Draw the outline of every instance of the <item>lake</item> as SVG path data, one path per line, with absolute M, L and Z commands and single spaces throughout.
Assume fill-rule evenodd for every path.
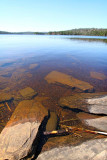
M 59 114 L 61 109 L 58 102 L 60 98 L 64 96 L 68 96 L 72 95 L 76 93 L 82 93 L 80 84 L 75 84 L 80 87 L 78 89 L 73 83 L 73 87 L 69 87 L 69 82 L 64 81 L 64 78 L 71 76 L 75 79 L 76 83 L 83 82 L 89 85 L 93 86 L 95 93 L 102 92 L 107 92 L 107 37 L 87 36 L 71 36 L 37 35 L 0 35 L 0 93 L 5 93 L 3 92 L 10 93 L 16 96 L 19 91 L 20 90 L 27 87 L 30 87 L 35 90 L 38 94 L 36 100 L 42 103 L 46 108 Z M 4 101 L 0 103 L 0 131 L 1 131 L 12 114 L 18 103 L 18 97 L 17 100 L 13 102 L 8 101 L 8 105 Z M 61 78 L 55 81 L 61 84 L 53 82 L 56 80 L 51 82 L 47 76 L 51 72 L 57 75 L 59 73 L 63 78 Z M 77 111 L 72 112 L 72 116 L 76 117 L 75 116 Z M 68 114 L 66 118 L 71 118 Z M 76 126 L 76 121 L 72 123 Z M 71 112 L 68 113 L 71 114 Z

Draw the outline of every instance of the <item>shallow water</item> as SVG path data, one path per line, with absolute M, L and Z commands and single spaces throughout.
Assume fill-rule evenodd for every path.
M 43 103 L 44 106 L 54 111 L 58 112 L 60 108 L 58 105 L 58 100 L 63 96 L 67 96 L 72 94 L 71 88 L 65 86 L 61 86 L 50 84 L 48 84 L 44 78 L 48 73 L 54 70 L 70 75 L 80 80 L 90 83 L 94 88 L 96 92 L 107 92 L 107 48 L 106 37 L 76 36 L 63 36 L 27 35 L 0 35 L 0 92 L 4 91 L 8 91 L 13 94 L 17 93 L 17 91 L 23 88 L 28 86 L 32 88 L 37 92 L 39 97 L 45 97 Z M 15 108 L 11 102 L 11 114 L 6 105 L 0 108 L 0 119 L 2 123 L 2 129 L 10 117 Z M 31 64 L 38 64 L 38 67 L 30 67 Z

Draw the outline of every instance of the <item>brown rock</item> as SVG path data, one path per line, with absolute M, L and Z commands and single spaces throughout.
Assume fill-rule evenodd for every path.
M 1 93 L 0 94 L 0 103 L 1 103 L 12 100 L 13 98 L 13 96 L 11 94 L 7 93 L 3 93 L 5 92 Z
M 58 120 L 57 116 L 55 112 L 50 112 L 50 117 L 47 123 L 46 127 L 46 131 L 52 131 L 57 129 L 57 126 Z
M 96 110 L 97 110 L 97 106 L 99 108 L 98 106 L 99 106 L 98 104 L 100 104 L 100 106 L 102 106 L 102 107 L 100 107 L 100 110 L 99 111 L 96 111 L 96 113 L 98 113 L 100 114 L 103 113 L 102 109 L 103 110 L 103 108 L 104 108 L 104 112 L 105 112 L 105 108 L 107 108 L 105 105 L 106 105 L 107 102 L 106 101 L 107 101 L 107 98 L 105 98 L 106 97 L 105 95 L 107 95 L 107 92 L 101 92 L 101 93 L 78 93 L 78 94 L 75 94 L 71 96 L 62 97 L 62 98 L 60 98 L 60 100 L 59 100 L 59 104 L 61 107 L 65 107 L 65 106 L 70 108 L 78 108 L 88 112 L 90 112 L 91 111 L 91 113 L 95 113 L 95 109 L 94 109 L 94 111 L 92 112 L 92 106 L 95 108 L 96 107 Z M 104 106 L 106 107 L 104 108 Z M 105 105 L 104 105 L 105 102 Z M 93 105 L 91 106 L 91 105 Z M 90 109 L 91 108 L 91 109 Z
M 95 72 L 90 72 L 90 76 L 93 78 L 101 80 L 105 80 L 107 78 L 103 73 Z
M 24 99 L 32 99 L 33 97 L 37 95 L 37 91 L 36 93 L 32 88 L 28 87 L 27 87 L 23 89 L 19 91 L 19 92 Z
M 93 86 L 91 85 L 87 82 L 82 81 L 75 78 L 69 75 L 56 71 L 53 71 L 49 73 L 45 78 L 45 80 L 49 83 L 60 83 L 61 84 L 70 86 L 72 88 L 78 88 L 83 91 L 86 92 L 93 92 Z

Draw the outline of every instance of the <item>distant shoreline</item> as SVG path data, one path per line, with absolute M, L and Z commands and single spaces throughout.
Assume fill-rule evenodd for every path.
M 9 34 L 24 35 L 79 35 L 83 36 L 81 35 L 86 36 L 107 36 L 107 29 L 103 29 L 91 28 L 83 28 L 79 29 L 75 29 L 62 31 L 57 31 L 43 32 L 14 32 L 0 31 L 0 34 Z

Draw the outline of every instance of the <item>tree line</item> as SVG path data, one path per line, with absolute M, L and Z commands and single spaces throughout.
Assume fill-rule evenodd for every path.
M 94 28 L 90 29 L 86 28 L 88 29 L 75 29 L 63 31 L 58 31 L 48 32 L 49 35 L 87 35 L 90 36 L 88 35 L 93 36 L 107 36 L 107 29 L 98 29 Z

